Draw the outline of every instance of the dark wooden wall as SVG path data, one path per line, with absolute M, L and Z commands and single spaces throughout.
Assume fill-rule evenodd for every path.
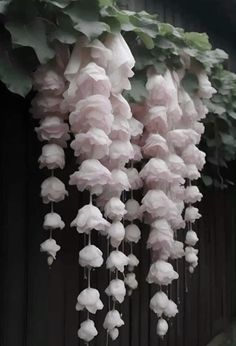
M 70 221 L 75 217 L 78 207 L 83 204 L 85 197 L 69 187 L 70 198 L 58 204 L 57 209 L 63 216 L 67 225 L 66 229 L 58 232 L 55 236 L 57 241 L 62 247 L 57 259 L 50 271 L 46 263 L 46 257 L 39 252 L 39 244 L 48 236 L 42 228 L 43 215 L 47 212 L 47 206 L 43 206 L 39 195 L 41 182 L 47 175 L 47 171 L 39 171 L 37 160 L 40 154 L 40 144 L 37 140 L 33 129 L 35 125 L 28 112 L 29 102 L 12 96 L 2 87 L 1 92 L 0 181 L 0 268 L 1 272 L 0 287 L 0 346 L 74 346 L 83 345 L 76 336 L 80 320 L 84 319 L 83 313 L 79 315 L 74 309 L 77 295 L 87 282 L 83 278 L 83 271 L 78 265 L 78 252 L 83 246 L 83 237 L 78 235 L 75 230 L 69 228 Z M 131 298 L 127 298 L 121 308 L 126 325 L 121 330 L 120 339 L 112 344 L 123 346 L 206 346 L 212 337 L 227 327 L 234 315 L 234 307 L 233 284 L 235 279 L 234 252 L 236 223 L 235 216 L 235 190 L 222 191 L 205 191 L 201 209 L 203 217 L 197 226 L 200 238 L 200 264 L 192 278 L 186 272 L 184 262 L 178 263 L 181 276 L 178 284 L 173 285 L 170 293 L 174 300 L 180 297 L 180 314 L 172 321 L 167 338 L 162 341 L 158 340 L 155 333 L 156 317 L 148 308 L 149 300 L 156 288 L 144 283 L 149 266 L 149 254 L 145 247 L 145 240 L 148 230 L 143 229 L 143 241 L 134 249 L 141 259 L 137 273 L 139 288 Z M 154 2 L 138 3 L 140 10 L 146 6 L 148 10 L 157 11 L 165 19 L 181 26 L 186 22 L 186 29 L 197 30 L 200 21 L 193 17 L 188 22 L 181 8 L 159 5 Z M 100 269 L 92 273 L 92 284 L 103 291 L 108 281 L 107 271 Z M 70 153 L 64 175 L 65 182 L 75 168 L 73 155 Z M 90 344 L 96 346 L 106 346 L 106 339 L 104 331 Z M 96 316 L 98 330 L 102 330 L 102 324 L 106 308 Z M 106 251 L 106 242 L 104 238 L 94 239 Z M 105 306 L 107 300 L 103 292 L 102 296 Z

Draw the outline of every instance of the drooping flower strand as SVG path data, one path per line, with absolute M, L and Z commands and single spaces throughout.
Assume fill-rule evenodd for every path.
M 65 165 L 65 158 L 64 147 L 66 147 L 66 141 L 70 138 L 69 133 L 69 125 L 66 123 L 68 111 L 62 95 L 67 86 L 63 73 L 67 59 L 67 47 L 60 46 L 57 50 L 56 58 L 51 62 L 38 68 L 33 77 L 34 83 L 34 87 L 37 93 L 32 102 L 31 112 L 35 118 L 40 119 L 40 125 L 35 130 L 39 140 L 45 143 L 42 148 L 42 152 L 39 161 L 40 168 L 48 168 L 51 172 L 51 176 L 43 181 L 41 188 L 41 195 L 43 203 L 51 205 L 50 212 L 45 215 L 44 219 L 43 228 L 50 231 L 49 238 L 40 245 L 40 250 L 47 253 L 48 257 L 48 265 L 50 266 L 56 258 L 56 254 L 61 248 L 52 237 L 52 232 L 57 229 L 63 229 L 65 225 L 59 214 L 54 211 L 54 204 L 63 200 L 68 193 L 63 182 L 53 175 L 56 169 L 63 169 Z

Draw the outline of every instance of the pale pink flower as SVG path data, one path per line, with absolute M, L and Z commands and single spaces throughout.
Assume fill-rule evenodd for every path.
M 111 245 L 114 247 L 118 247 L 121 243 L 123 240 L 125 236 L 125 229 L 123 225 L 120 221 L 114 221 L 108 229 L 107 232 L 110 239 Z
M 198 149 L 196 146 L 192 145 L 188 145 L 184 150 L 182 153 L 182 157 L 185 163 L 188 164 L 194 164 L 199 169 L 197 170 L 202 170 L 203 167 L 205 163 L 205 158 L 206 154 Z
M 128 255 L 129 262 L 128 266 L 128 270 L 131 271 L 133 271 L 135 267 L 139 265 L 139 261 L 137 257 L 132 253 Z
M 142 146 L 142 150 L 145 156 L 148 157 L 161 157 L 161 158 L 165 157 L 168 153 L 169 151 L 167 143 L 165 138 L 158 134 L 150 134 L 147 138 L 143 147 Z
M 133 290 L 137 289 L 138 285 L 138 280 L 137 282 L 135 273 L 128 273 L 127 275 L 126 273 L 125 280 L 125 284 L 132 290 Z
M 185 258 L 186 262 L 187 262 L 194 267 L 196 267 L 198 263 L 198 258 L 197 253 L 198 255 L 198 250 L 193 248 L 194 247 L 187 246 L 185 249 Z
M 131 224 L 125 227 L 125 239 L 127 242 L 131 242 L 138 243 L 141 237 L 141 232 L 138 226 L 134 224 Z
M 196 110 L 198 114 L 197 120 L 200 120 L 205 119 L 206 116 L 208 112 L 209 112 L 207 107 L 203 104 L 202 100 L 198 97 L 194 97 L 193 99 Z
M 113 121 L 110 136 L 109 134 L 110 139 L 114 140 L 129 141 L 131 136 L 131 132 L 130 125 L 128 120 L 120 116 L 116 116 Z
M 111 141 L 104 131 L 98 128 L 91 128 L 85 133 L 79 133 L 75 135 L 75 139 L 71 142 L 71 147 L 74 151 L 75 156 L 81 156 L 86 159 L 88 158 L 93 159 L 101 159 L 107 155 L 108 155 L 109 151 L 109 147 L 111 143 Z
M 185 177 L 188 179 L 192 180 L 196 180 L 200 178 L 200 173 L 197 168 L 195 164 L 189 164 L 187 165 L 186 166 L 186 172 Z
M 129 182 L 131 191 L 132 190 L 136 190 L 141 188 L 143 184 L 142 179 L 140 177 L 138 172 L 136 168 L 129 168 L 125 169 L 125 174 L 126 172 Z
M 42 184 L 41 185 L 41 196 L 43 200 L 43 203 L 47 204 L 51 202 L 59 202 L 63 200 L 68 194 L 68 192 L 66 191 L 64 183 L 56 177 L 52 176 L 44 180 Z
M 76 185 L 78 190 L 81 191 L 87 189 L 91 191 L 91 193 L 98 195 L 102 193 L 103 187 L 111 181 L 111 174 L 109 170 L 101 164 L 98 160 L 94 159 L 88 159 L 83 161 L 80 166 L 78 171 L 74 172 L 70 177 L 69 184 L 72 185 Z
M 69 132 L 69 128 L 68 124 L 64 123 L 62 119 L 56 116 L 47 116 L 47 117 L 41 120 L 40 122 L 40 126 L 36 128 L 35 129 L 36 132 L 39 140 L 42 141 L 50 141 L 59 145 L 66 147 L 66 142 L 70 137 L 68 133 Z
M 196 208 L 192 206 L 188 207 L 187 207 L 185 211 L 185 221 L 188 222 L 194 223 L 195 221 L 201 217 L 201 213 L 200 215 L 198 208 Z
M 82 100 L 77 103 L 74 111 L 70 114 L 69 119 L 71 127 L 72 132 L 76 133 L 83 132 L 87 132 L 91 128 L 97 128 L 103 130 L 107 134 L 109 134 L 111 130 L 114 118 L 112 114 L 112 109 L 111 104 L 108 98 L 103 95 L 96 95 L 98 94 L 86 97 L 86 99 Z
M 48 144 L 47 144 L 42 147 L 42 153 L 38 160 L 40 165 L 38 166 L 41 168 L 46 167 L 49 169 L 54 169 L 59 168 L 63 169 L 65 165 L 65 156 L 64 151 L 59 145 L 52 143 Z
M 171 90 L 168 85 L 167 82 L 163 76 L 156 74 L 151 74 L 153 75 L 149 75 L 148 80 L 146 84 L 146 88 L 148 92 L 148 97 L 147 101 L 149 105 L 156 106 L 166 106 L 170 100 L 171 96 Z
M 170 131 L 167 134 L 167 139 L 170 144 L 177 148 L 183 149 L 184 148 L 190 144 L 198 144 L 200 140 L 200 135 L 195 131 L 191 129 L 178 129 Z
M 111 61 L 112 57 L 112 51 L 109 49 L 105 47 L 105 46 L 100 40 L 96 39 L 90 43 L 85 46 L 89 48 L 90 48 L 90 54 L 94 62 L 99 66 L 103 67 L 104 69 L 107 68 L 108 63 Z
M 199 86 L 198 87 L 198 96 L 201 98 L 210 99 L 214 93 L 215 94 L 217 92 L 216 89 L 215 89 L 212 87 L 208 77 L 206 73 L 202 70 L 197 74 Z
M 132 143 L 133 153 L 134 153 L 133 160 L 136 161 L 141 161 L 143 157 L 142 154 L 140 146 Z
M 129 122 L 131 133 L 131 137 L 138 138 L 142 135 L 143 131 L 143 127 L 144 127 L 142 123 L 134 118 L 133 116 L 130 120 L 129 118 Z
M 108 183 L 107 190 L 115 191 L 119 192 L 119 195 L 123 190 L 127 191 L 130 189 L 130 185 L 127 174 L 123 171 L 119 169 L 113 169 L 111 172 L 111 181 Z
M 173 180 L 173 176 L 169 169 L 164 160 L 157 158 L 151 158 L 146 164 L 140 172 L 140 177 L 147 183 L 145 184 L 150 184 L 157 183 L 161 181 L 167 182 L 167 183 L 172 181 Z
M 185 244 L 186 244 L 190 246 L 195 246 L 198 241 L 199 240 L 196 232 L 192 230 L 190 230 L 186 233 Z
M 184 250 L 184 244 L 182 242 L 175 240 L 172 245 L 171 249 L 170 254 L 171 259 L 178 259 L 183 257 L 185 253 Z
M 112 197 L 106 204 L 104 208 L 105 216 L 112 220 L 121 220 L 127 212 L 125 209 L 125 205 L 120 199 L 116 197 Z
M 117 166 L 127 163 L 129 160 L 134 158 L 134 151 L 132 146 L 130 142 L 128 141 L 113 140 L 111 144 L 109 150 L 109 156 L 111 161 L 117 161 Z
M 182 158 L 176 154 L 172 153 L 173 154 L 168 155 L 167 160 L 166 162 L 168 167 L 173 173 L 178 174 L 182 176 L 185 176 L 186 170 L 186 166 Z
M 203 196 L 200 192 L 197 186 L 187 186 L 185 190 L 185 202 L 188 203 L 193 203 L 200 202 Z
M 132 116 L 130 106 L 126 99 L 120 93 L 118 94 L 111 94 L 110 101 L 112 105 L 113 113 L 115 117 L 121 117 L 124 119 L 130 119 Z
M 179 91 L 179 103 L 181 107 L 183 113 L 183 117 L 193 120 L 197 119 L 198 115 L 193 99 L 190 96 L 184 89 L 185 88 L 180 88 Z
M 142 200 L 142 204 L 141 209 L 144 211 L 148 212 L 151 216 L 155 218 L 162 217 L 167 218 L 169 215 L 171 210 L 176 208 L 174 204 L 166 195 L 162 190 L 149 190 L 143 198 Z
M 52 115 L 58 116 L 62 118 L 66 117 L 68 113 L 68 106 L 61 96 L 51 95 L 47 93 L 38 93 L 33 99 L 31 103 L 31 107 L 32 106 L 30 110 L 34 118 L 40 119 L 47 116 L 54 116 Z
M 125 206 L 127 213 L 125 215 L 125 219 L 129 221 L 133 221 L 137 219 L 141 220 L 142 218 L 142 213 L 140 205 L 135 199 L 130 199 L 126 201 Z
M 163 134 L 167 132 L 168 128 L 167 116 L 166 111 L 166 107 L 162 106 L 156 106 L 151 108 L 150 108 L 147 114 L 144 118 L 144 124 L 147 131 L 151 133 L 158 133 Z
M 65 88 L 65 81 L 63 77 L 56 68 L 47 64 L 48 65 L 41 65 L 36 71 L 33 76 L 33 79 L 34 87 L 37 91 L 41 93 L 45 92 L 49 94 L 51 94 L 55 96 L 60 95 L 64 92 Z

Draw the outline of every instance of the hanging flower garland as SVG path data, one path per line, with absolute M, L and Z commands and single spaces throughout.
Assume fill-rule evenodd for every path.
M 53 230 L 62 229 L 66 226 L 62 220 L 60 215 L 54 211 L 54 204 L 63 200 L 68 193 L 63 182 L 54 175 L 54 170 L 59 169 L 63 169 L 65 165 L 65 156 L 64 149 L 69 138 L 69 127 L 66 121 L 68 112 L 63 97 L 63 93 L 66 88 L 66 82 L 63 74 L 68 56 L 68 52 L 66 47 L 58 46 L 56 58 L 50 63 L 40 66 L 34 74 L 34 88 L 38 92 L 32 102 L 31 112 L 36 119 L 40 119 L 40 125 L 35 130 L 39 140 L 45 143 L 42 148 L 42 152 L 39 158 L 39 168 L 48 168 L 51 172 L 51 176 L 45 179 L 41 186 L 41 196 L 44 204 L 51 204 L 50 212 L 45 215 L 44 219 L 43 228 L 49 231 L 49 238 L 40 245 L 40 250 L 48 255 L 47 261 L 50 267 L 56 258 L 56 254 L 61 248 L 52 237 Z

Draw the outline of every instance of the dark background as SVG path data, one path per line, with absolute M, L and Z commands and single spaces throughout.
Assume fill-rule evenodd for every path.
M 63 231 L 55 232 L 55 238 L 62 248 L 51 270 L 48 269 L 45 256 L 39 252 L 39 244 L 47 238 L 47 234 L 42 228 L 43 215 L 48 211 L 48 207 L 42 204 L 39 196 L 41 183 L 48 174 L 47 170 L 39 170 L 37 161 L 41 150 L 41 144 L 37 141 L 34 131 L 36 124 L 28 113 L 30 98 L 24 100 L 17 96 L 13 96 L 2 86 L 0 91 L 1 99 L 0 175 L 0 346 L 76 346 L 85 344 L 76 337 L 79 324 L 86 316 L 80 315 L 74 309 L 77 295 L 85 286 L 83 271 L 78 265 L 78 252 L 84 246 L 83 237 L 68 226 L 74 218 L 80 205 L 86 201 L 86 196 L 77 193 L 76 189 L 67 186 L 70 198 L 56 205 L 56 211 L 62 214 L 67 226 Z M 156 335 L 156 317 L 148 308 L 150 298 L 156 289 L 144 282 L 149 266 L 149 254 L 145 247 L 145 239 L 148 231 L 143 227 L 143 241 L 135 247 L 135 252 L 141 260 L 137 273 L 139 288 L 131 298 L 127 297 L 120 310 L 126 323 L 120 330 L 121 334 L 118 341 L 109 344 L 128 346 L 205 346 L 213 336 L 226 329 L 234 317 L 235 247 L 235 232 L 236 228 L 235 211 L 235 188 L 224 191 L 206 190 L 200 207 L 203 217 L 197 225 L 200 239 L 200 264 L 192 278 L 186 271 L 184 261 L 179 262 L 180 279 L 172 287 L 170 293 L 174 300 L 180 297 L 180 313 L 170 324 L 170 330 L 166 339 L 160 342 Z M 215 46 L 226 50 L 231 53 L 230 67 L 234 68 L 234 47 L 235 25 L 232 19 L 233 1 L 227 3 L 231 5 L 231 10 L 220 2 L 208 1 L 188 2 L 181 1 L 167 2 L 135 1 L 136 9 L 144 9 L 158 12 L 161 19 L 190 30 L 208 32 Z M 107 272 L 102 268 L 92 273 L 92 285 L 103 292 L 108 282 Z M 106 346 L 106 338 L 102 325 L 107 307 L 96 315 L 97 330 L 102 331 L 91 345 Z M 66 168 L 63 172 L 63 180 L 68 183 L 68 178 L 75 168 L 73 155 L 69 151 Z M 93 237 L 93 242 L 98 242 L 106 254 L 106 242 L 104 238 Z M 106 303 L 104 292 L 101 299 Z M 134 4 L 134 0 L 129 3 L 131 8 Z

